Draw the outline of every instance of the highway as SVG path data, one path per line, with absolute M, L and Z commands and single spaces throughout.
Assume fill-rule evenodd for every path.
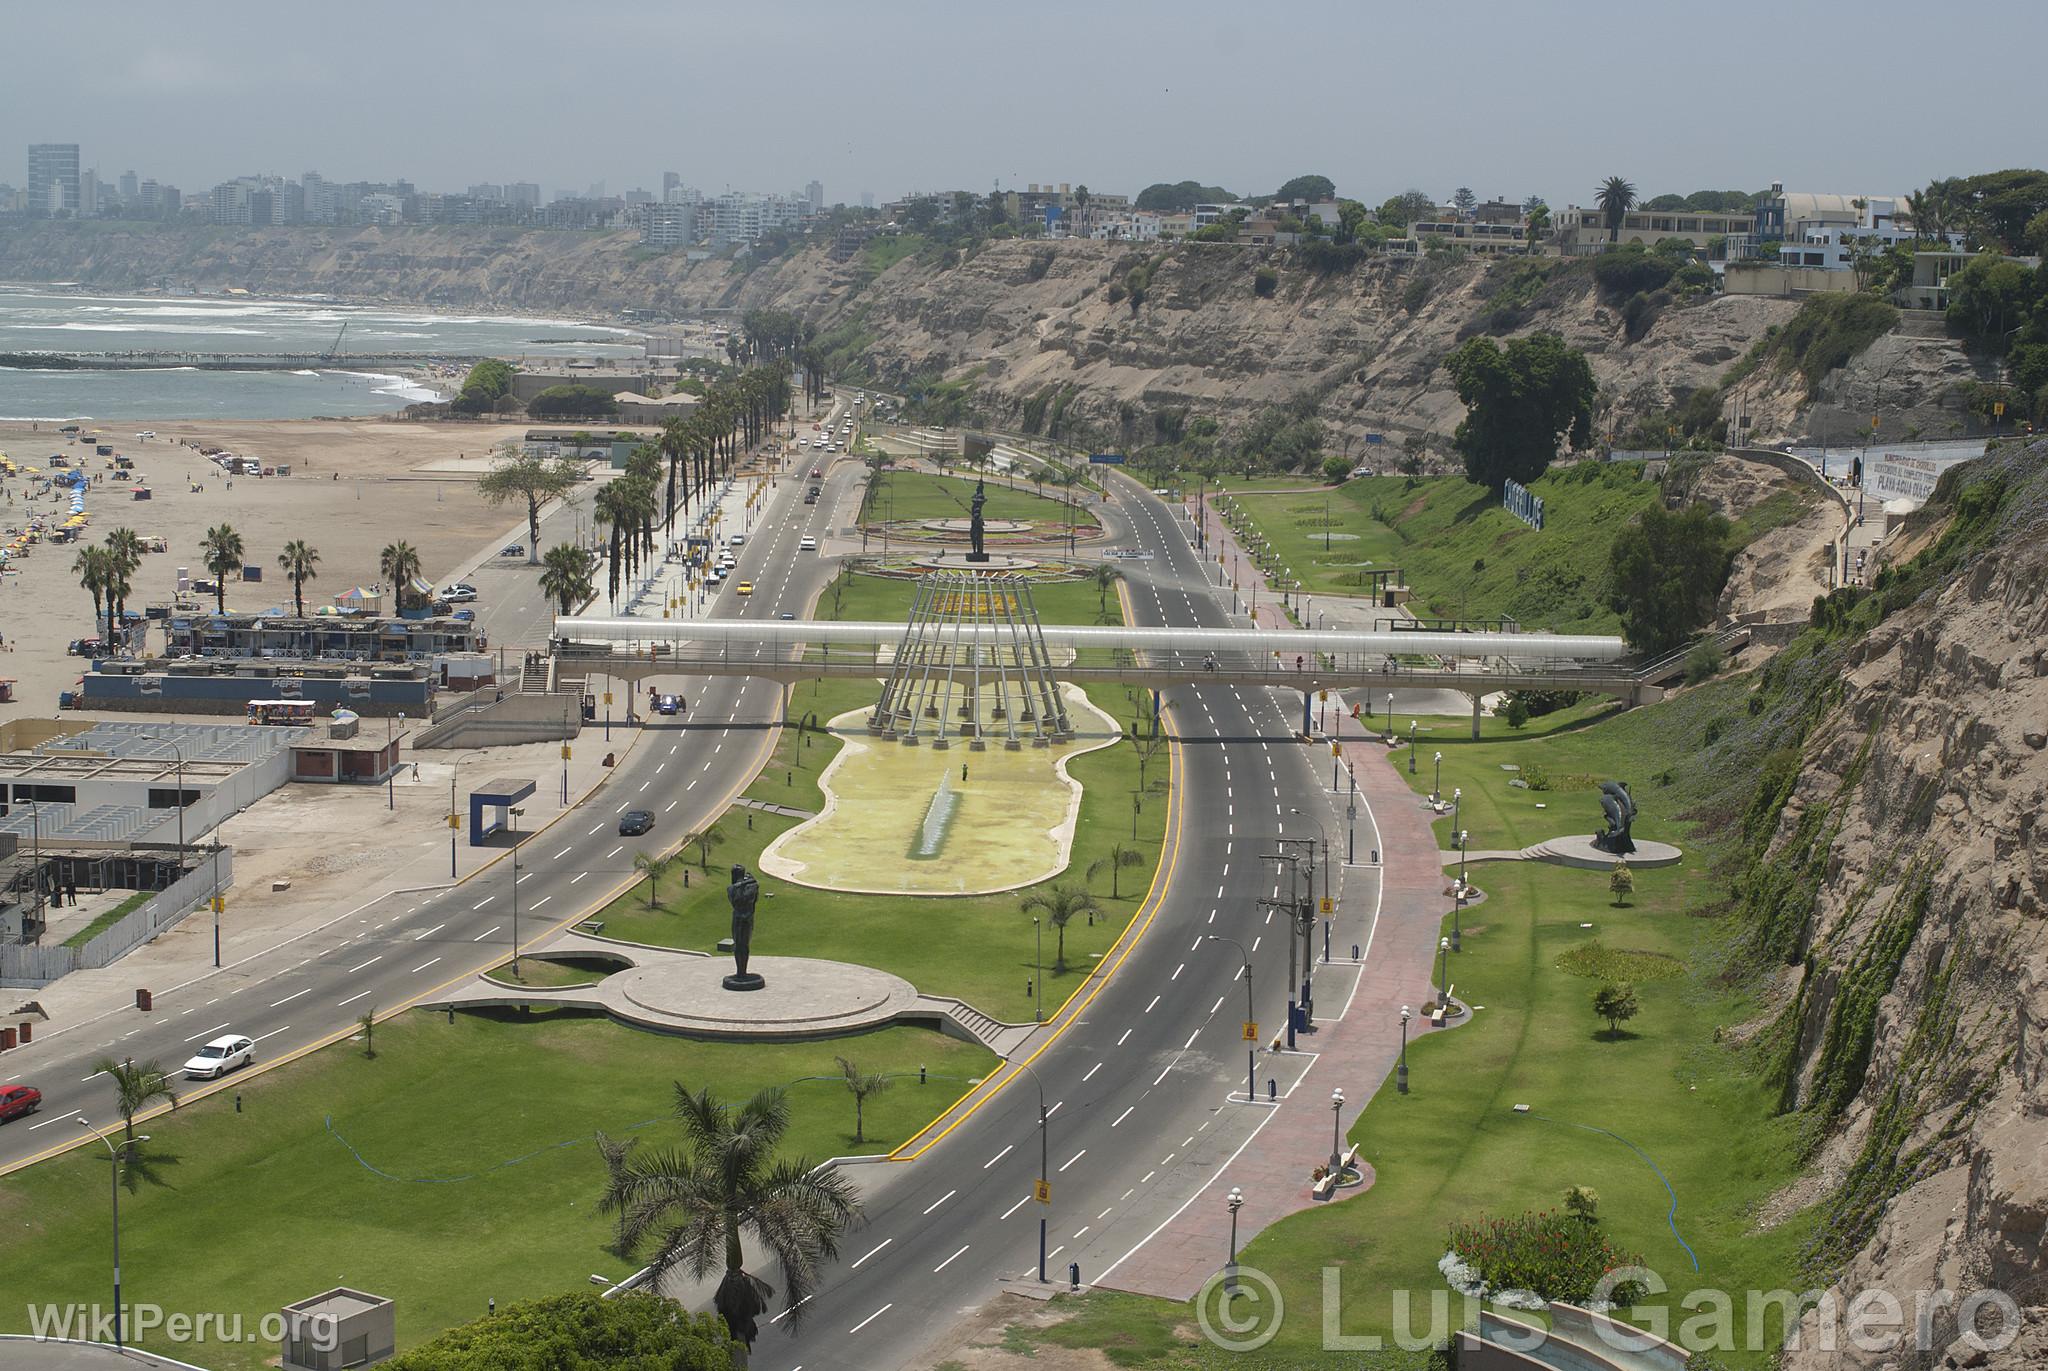
M 1209 934 L 1239 939 L 1253 960 L 1256 1015 L 1269 1037 L 1284 1021 L 1286 926 L 1255 903 L 1283 889 L 1272 839 L 1339 829 L 1312 757 L 1291 735 L 1296 696 L 1210 685 L 1168 690 L 1163 705 L 1175 748 L 1178 799 L 1167 866 L 1111 974 L 1096 979 L 1070 1025 L 1028 1059 L 1018 1077 L 912 1161 L 857 1168 L 867 1212 L 791 1337 L 784 1318 L 765 1330 L 753 1363 L 764 1368 L 914 1366 L 960 1315 L 993 1297 L 1003 1279 L 1035 1277 L 1041 1207 L 1030 1200 L 1039 1169 L 1040 1090 L 1047 1110 L 1049 1275 L 1078 1262 L 1084 1281 L 1100 1280 L 1177 1211 L 1198 1200 L 1273 1110 L 1245 1100 L 1243 959 Z M 259 1070 L 347 1036 L 366 1007 L 395 1012 L 506 959 L 512 943 L 513 864 L 503 859 L 458 886 L 387 895 L 323 927 L 158 998 L 153 1014 L 122 1013 L 10 1054 L 10 1068 L 46 1091 L 43 1114 L 0 1131 L 0 1168 L 12 1168 L 77 1141 L 76 1113 L 104 1128 L 116 1122 L 110 1086 L 91 1067 L 105 1053 L 179 1064 L 204 1040 L 232 1030 L 256 1038 Z M 636 851 L 669 849 L 748 785 L 766 754 L 781 692 L 772 682 L 727 678 L 655 683 L 688 695 L 687 716 L 653 720 L 596 797 L 521 844 L 517 883 L 522 943 L 528 945 L 629 885 Z M 802 505 L 803 478 L 780 480 L 713 612 L 760 619 L 803 613 L 835 565 L 796 546 L 852 519 L 858 464 L 839 461 L 817 506 Z M 1128 607 L 1139 624 L 1221 626 L 1228 621 L 1171 511 L 1132 482 L 1118 481 L 1122 519 L 1149 559 L 1124 562 Z M 1291 1089 L 1311 1056 L 1260 1057 L 1260 1088 Z M 1377 910 L 1376 870 L 1346 872 L 1348 907 Z M 617 813 L 635 806 L 655 811 L 657 828 L 640 840 L 617 836 Z M 237 1086 L 236 1076 L 214 1086 L 190 1082 L 186 1098 Z M 740 579 L 757 584 L 752 598 L 733 594 Z
M 1207 941 L 1210 933 L 1237 938 L 1252 956 L 1257 1017 L 1268 1036 L 1284 1022 L 1287 956 L 1284 924 L 1256 906 L 1285 882 L 1270 854 L 1275 836 L 1313 836 L 1317 819 L 1335 833 L 1335 817 L 1306 749 L 1295 743 L 1288 722 L 1298 703 L 1266 692 L 1204 686 L 1167 691 L 1164 705 L 1176 752 L 1179 801 L 1169 868 L 1140 913 L 1137 941 L 1063 1031 L 1026 1063 L 1029 1068 L 915 1160 L 858 1168 L 867 1222 L 842 1243 L 842 1258 L 804 1310 L 794 1337 L 779 1314 L 755 1348 L 752 1365 L 788 1371 L 925 1365 L 943 1347 L 949 1327 L 1013 1279 L 1036 1280 L 1040 1207 L 1031 1197 L 1040 1166 L 1039 1105 L 1050 1111 L 1043 1148 L 1053 1197 L 1047 1210 L 1048 1277 L 1063 1283 L 1071 1261 L 1087 1283 L 1102 1278 L 1181 1208 L 1200 1199 L 1272 1110 L 1245 1100 L 1243 960 L 1231 944 Z M 1148 560 L 1125 562 L 1129 606 L 1137 623 L 1222 626 L 1227 619 L 1171 511 L 1132 482 L 1119 482 L 1119 498 Z M 1310 1056 L 1261 1057 L 1259 1091 L 1270 1075 L 1285 1093 L 1308 1067 Z M 1377 909 L 1376 869 L 1353 869 L 1348 898 Z
M 157 997 L 151 1013 L 127 1010 L 38 1038 L 7 1055 L 7 1078 L 38 1086 L 46 1097 L 38 1115 L 0 1128 L 0 1172 L 24 1165 L 80 1142 L 79 1114 L 101 1130 L 118 1122 L 112 1086 L 94 1067 L 106 1055 L 160 1063 L 173 1071 L 210 1038 L 233 1032 L 254 1038 L 257 1071 L 350 1035 L 359 1016 L 374 1006 L 382 1017 L 507 960 L 513 944 L 514 875 L 509 853 L 461 883 L 384 895 L 334 920 Z M 610 779 L 586 802 L 520 842 L 516 899 L 522 948 L 600 905 L 634 879 L 633 856 L 641 850 L 666 851 L 723 809 L 752 779 L 767 753 L 780 711 L 780 688 L 767 681 L 725 679 L 656 682 L 687 697 L 686 715 L 651 718 Z M 835 519 L 851 519 L 860 466 L 843 460 L 831 474 L 819 504 L 806 507 L 798 475 L 779 480 L 712 612 L 750 619 L 799 613 L 830 578 L 835 564 L 796 549 L 803 535 L 822 536 Z M 617 835 L 618 813 L 644 807 L 657 816 L 653 832 L 634 839 Z M 250 1074 L 244 1070 L 220 1082 L 176 1081 L 183 1101 L 234 1088 Z M 752 597 L 737 597 L 734 586 L 747 578 L 759 587 Z M 498 635 L 509 632 L 509 620 L 492 620 Z M 547 613 L 535 590 L 526 603 Z

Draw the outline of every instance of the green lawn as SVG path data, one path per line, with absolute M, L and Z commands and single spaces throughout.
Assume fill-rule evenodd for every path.
M 240 1114 L 228 1092 L 148 1122 L 147 1171 L 121 1204 L 125 1298 L 174 1310 L 240 1312 L 248 1328 L 284 1304 L 342 1283 L 396 1297 L 401 1348 L 504 1303 L 582 1286 L 591 1273 L 622 1277 L 636 1264 L 607 1250 L 612 1228 L 595 1208 L 603 1171 L 590 1139 L 596 1130 L 674 1144 L 680 1133 L 666 1121 L 676 1081 L 738 1100 L 764 1085 L 793 1083 L 792 1153 L 812 1158 L 885 1150 L 911 1136 L 996 1063 L 985 1051 L 923 1030 L 900 1028 L 817 1044 L 707 1044 L 629 1030 L 592 1017 L 539 1013 L 527 1018 L 412 1012 L 379 1027 L 375 1060 L 344 1043 L 242 1085 Z M 9 1178 L 0 1195 L 13 1269 L 0 1329 L 26 1331 L 25 1302 L 105 1301 L 108 1276 L 108 1200 L 104 1152 L 82 1149 Z M 902 1075 L 866 1107 L 867 1141 L 852 1143 L 853 1110 L 834 1057 Z M 277 1354 L 273 1344 L 155 1348 L 227 1371 L 252 1371 Z
M 1002 1020 L 1030 1021 L 1039 956 L 1030 917 L 1019 910 L 1026 892 L 962 898 L 855 895 L 810 889 L 761 875 L 763 895 L 755 946 L 766 956 L 795 953 L 792 924 L 801 923 L 801 954 L 877 967 L 902 976 L 927 993 L 954 994 Z M 1077 918 L 1066 931 L 1067 971 L 1054 972 L 1058 940 L 1049 929 L 1044 948 L 1044 1008 L 1049 1014 L 1077 986 L 1133 916 L 1154 876 L 1168 805 L 1158 785 L 1169 774 L 1164 748 L 1146 765 L 1134 840 L 1132 804 L 1141 772 L 1133 746 L 1123 743 L 1072 760 L 1068 770 L 1085 788 L 1068 871 L 1043 884 L 1083 882 L 1089 867 L 1120 844 L 1140 852 L 1141 864 L 1117 872 L 1114 898 L 1109 873 L 1089 882 L 1103 911 L 1092 924 Z M 800 821 L 735 807 L 716 823 L 722 838 L 701 866 L 698 848 L 688 845 L 659 878 L 652 910 L 643 880 L 600 912 L 604 936 L 709 951 L 731 931 L 724 887 L 730 864 L 741 861 L 754 871 L 762 848 Z M 745 793 L 751 798 L 815 812 L 822 803 L 815 780 L 840 746 L 830 734 L 814 734 L 801 769 L 793 765 L 796 732 L 786 729 L 770 765 Z M 908 610 L 912 582 L 856 574 L 847 578 L 837 603 L 829 590 L 820 602 L 819 615 L 850 620 L 900 620 Z M 1038 609 L 1047 622 L 1093 622 L 1101 604 L 1120 620 L 1115 591 L 1104 597 L 1092 583 L 1066 582 L 1034 588 Z M 796 684 L 790 698 L 790 717 L 815 711 L 821 722 L 874 699 L 879 682 L 829 680 Z M 1113 718 L 1127 722 L 1143 703 L 1120 686 L 1090 686 L 1090 699 Z M 948 924 L 947 937 L 934 937 L 935 920 Z
M 1549 734 L 1432 741 L 1411 784 L 1429 790 L 1432 751 L 1444 751 L 1444 789 L 1463 788 L 1462 819 L 1476 848 L 1511 847 L 1600 826 L 1592 785 L 1607 778 L 1629 779 L 1640 806 L 1637 836 L 1681 844 L 1688 858 L 1679 868 L 1639 872 L 1628 907 L 1614 907 L 1606 873 L 1534 864 L 1478 864 L 1470 870 L 1486 899 L 1463 912 L 1463 951 L 1450 959 L 1458 997 L 1480 1007 L 1466 1026 L 1415 1041 L 1409 1052 L 1413 1089 L 1406 1098 L 1382 1088 L 1349 1131 L 1377 1172 L 1376 1185 L 1352 1201 L 1295 1215 L 1258 1235 L 1242 1259 L 1277 1279 L 1289 1312 L 1271 1364 L 1309 1364 L 1323 1334 L 1323 1269 L 1339 1271 L 1342 1333 L 1391 1334 L 1395 1292 L 1443 1289 L 1437 1269 L 1451 1223 L 1557 1207 L 1568 1185 L 1592 1185 L 1608 1236 L 1643 1256 L 1678 1295 L 1705 1286 L 1737 1293 L 1737 1327 L 1747 1316 L 1739 1291 L 1795 1287 L 1796 1253 L 1810 1226 L 1804 1214 L 1759 1231 L 1754 1211 L 1796 1171 L 1797 1121 L 1775 1117 L 1776 1096 L 1739 1053 L 1716 1044 L 1719 1029 L 1749 1019 L 1756 1006 L 1722 978 L 1721 926 L 1709 915 L 1724 893 L 1712 870 L 1715 845 L 1674 813 L 1696 779 L 1698 729 L 1741 702 L 1741 680 L 1591 722 L 1566 718 Z M 1192 1322 L 1186 1306 L 1121 1298 L 1084 1308 L 1071 1336 L 1128 1346 L 1132 1365 L 1211 1365 L 1204 1357 L 1155 1348 L 1156 1325 Z M 1590 1007 L 1597 981 L 1559 966 L 1572 953 L 1596 966 L 1627 958 L 1655 965 L 1659 978 L 1636 981 L 1641 1013 L 1611 1042 Z M 1591 1129 L 1607 1129 L 1653 1158 L 1677 1193 L 1676 1231 L 1698 1253 L 1698 1272 L 1665 1220 L 1671 1201 L 1660 1179 L 1623 1141 Z M 1538 767 L 1552 789 L 1522 790 L 1507 783 Z M 1421 1366 L 1420 1354 L 1363 1360 L 1360 1365 Z M 1762 1367 L 1768 1357 L 1734 1353 L 1731 1365 Z M 1382 1019 L 1396 1033 L 1391 1006 L 1359 1006 Z M 1448 847 L 1449 817 L 1437 829 Z
M 618 970 L 618 965 L 594 959 L 580 958 L 557 961 L 525 956 L 520 959 L 519 977 L 515 980 L 510 960 L 485 973 L 489 978 L 506 985 L 545 986 L 563 986 L 591 984 Z
M 871 514 L 901 523 L 934 519 L 968 518 L 975 482 L 974 477 L 941 476 L 923 472 L 891 471 L 884 474 L 882 490 L 874 497 Z M 987 485 L 984 517 L 989 521 L 1009 520 L 1066 526 L 1069 517 L 1068 506 L 1058 496 L 1063 493 L 1058 486 L 1048 486 L 1045 495 L 992 482 Z M 1082 531 L 1092 530 L 1097 524 L 1087 499 L 1079 498 L 1075 506 L 1076 523 Z
M 1264 535 L 1282 565 L 1312 593 L 1360 594 L 1369 570 L 1399 567 L 1416 595 L 1410 607 L 1418 616 L 1481 619 L 1511 618 L 1528 628 L 1586 632 L 1614 632 L 1620 622 L 1605 600 L 1608 552 L 1615 531 L 1660 498 L 1658 483 L 1642 479 L 1640 463 L 1588 464 L 1555 468 L 1529 487 L 1545 501 L 1545 528 L 1538 532 L 1504 511 L 1491 493 L 1458 477 L 1421 478 L 1386 475 L 1348 481 L 1333 490 L 1231 497 L 1242 512 L 1241 527 Z M 1788 481 L 1737 524 L 1740 542 L 1801 516 L 1815 495 Z

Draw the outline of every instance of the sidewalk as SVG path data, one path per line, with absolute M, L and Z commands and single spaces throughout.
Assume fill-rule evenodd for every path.
M 1356 781 L 1366 823 L 1359 842 L 1361 856 L 1376 847 L 1384 858 L 1376 881 L 1346 880 L 1339 898 L 1332 952 L 1344 954 L 1355 941 L 1363 950 L 1363 965 L 1340 959 L 1318 964 L 1318 1003 L 1335 1009 L 1318 1015 L 1315 1032 L 1298 1039 L 1300 1051 L 1263 1054 L 1260 1076 L 1299 1076 L 1270 1111 L 1244 1146 L 1179 1213 L 1112 1271 L 1112 1288 L 1177 1300 L 1196 1297 L 1228 1248 L 1232 1219 L 1223 1197 L 1234 1186 L 1244 1193 L 1237 1221 L 1240 1247 L 1272 1222 L 1319 1203 L 1311 1195 L 1313 1169 L 1328 1162 L 1333 1140 L 1332 1089 L 1345 1089 L 1342 1124 L 1347 1131 L 1365 1105 L 1390 1078 L 1401 1047 L 1399 1008 L 1416 1007 L 1431 994 L 1441 924 L 1449 909 L 1438 846 L 1423 798 L 1406 785 L 1384 743 L 1337 711 L 1340 759 Z M 1282 622 L 1278 601 L 1261 586 L 1259 617 L 1270 625 Z M 1362 1183 L 1339 1192 L 1343 1197 L 1364 1192 L 1376 1176 L 1366 1157 Z M 1408 1025 L 1411 1038 L 1433 1030 L 1418 1016 Z
M 7 1005 L 39 1001 L 50 1020 L 37 1028 L 38 1043 L 132 1007 L 137 986 L 160 994 L 236 967 L 401 892 L 438 889 L 452 884 L 446 816 L 451 778 L 459 788 L 502 776 L 532 779 L 536 790 L 526 801 L 525 843 L 563 813 L 561 745 L 551 742 L 502 748 L 409 753 L 390 787 L 283 786 L 222 825 L 225 845 L 234 852 L 235 877 L 220 918 L 221 968 L 213 966 L 214 919 L 203 908 L 105 968 L 76 972 L 44 987 L 3 991 Z M 589 729 L 573 746 L 567 771 L 570 808 L 579 803 L 614 774 L 601 763 L 608 751 L 622 761 L 642 732 L 615 722 L 610 743 Z M 466 879 L 507 855 L 509 846 L 470 846 L 466 800 L 461 800 L 464 824 L 454 847 L 457 879 Z M 194 849 L 209 845 L 212 835 L 189 834 Z M 411 779 L 415 760 L 421 779 Z

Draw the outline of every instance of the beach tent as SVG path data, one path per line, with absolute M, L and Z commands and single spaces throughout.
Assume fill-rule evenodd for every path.
M 334 596 L 334 606 L 344 611 L 374 614 L 381 612 L 383 598 L 379 592 L 358 586 Z

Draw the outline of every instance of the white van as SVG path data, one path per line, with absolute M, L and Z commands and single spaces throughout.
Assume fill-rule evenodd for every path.
M 800 539 L 799 552 L 815 552 L 817 548 L 816 538 L 811 536 L 805 536 Z
M 729 537 L 729 546 L 735 548 L 743 546 L 745 542 L 746 535 L 743 533 L 735 533 Z

